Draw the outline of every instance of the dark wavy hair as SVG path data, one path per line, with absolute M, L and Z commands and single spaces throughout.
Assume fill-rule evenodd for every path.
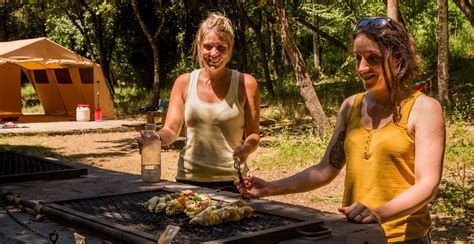
M 369 24 L 358 26 L 356 28 L 353 32 L 353 40 L 355 40 L 357 36 L 363 34 L 378 46 L 382 54 L 383 65 L 382 66 L 384 79 L 390 95 L 390 101 L 392 108 L 394 121 L 397 122 L 400 120 L 400 106 L 402 101 L 401 90 L 407 87 L 407 84 L 419 78 L 418 75 L 418 66 L 421 60 L 416 51 L 416 45 L 413 37 L 400 22 L 396 21 L 385 16 L 374 18 L 382 18 L 388 20 L 387 24 L 381 27 Z M 398 65 L 396 70 L 392 70 L 391 66 L 387 64 L 391 57 L 398 59 Z

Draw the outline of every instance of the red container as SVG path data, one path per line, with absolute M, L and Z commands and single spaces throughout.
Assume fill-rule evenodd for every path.
M 96 108 L 94 118 L 95 121 L 102 121 L 102 112 L 100 108 Z

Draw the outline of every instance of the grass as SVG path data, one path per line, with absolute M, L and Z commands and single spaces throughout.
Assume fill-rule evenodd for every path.
M 474 208 L 474 191 L 472 175 L 474 167 L 474 162 L 472 156 L 474 153 L 474 140 L 472 136 L 472 132 L 468 132 L 468 128 L 474 128 L 463 121 L 448 121 L 447 126 L 447 137 L 443 175 L 439 191 L 432 207 L 437 212 L 441 212 L 448 216 L 461 216 L 472 215 Z
M 135 115 L 139 113 L 140 109 L 147 106 L 147 101 L 150 101 L 152 97 L 152 93 L 144 88 L 140 88 L 135 86 L 122 86 L 115 89 L 114 103 L 118 114 L 122 116 L 126 116 Z
M 324 202 L 335 203 L 339 204 L 342 203 L 342 197 L 337 195 L 328 195 L 330 196 L 322 197 L 315 197 L 310 199 L 311 202 Z
M 36 92 L 32 85 L 29 82 L 22 85 L 21 89 L 22 107 L 22 113 L 25 113 L 44 114 L 44 110 L 42 105 L 41 104 Z
M 151 90 L 148 90 L 142 87 L 132 86 L 120 86 L 115 89 L 114 103 L 118 114 L 122 117 L 133 117 L 139 114 L 144 112 L 147 107 L 149 107 L 153 98 L 153 94 Z M 160 92 L 160 97 L 168 99 L 170 96 L 170 91 L 165 89 Z
M 292 164 L 302 164 L 306 166 L 313 164 L 315 160 L 318 160 L 323 155 L 326 146 L 328 142 L 328 137 L 321 140 L 313 135 L 312 130 L 307 131 L 303 131 L 295 135 L 291 135 L 291 133 L 285 132 L 278 138 L 280 142 L 277 148 L 279 154 L 278 157 L 282 159 L 286 159 L 285 162 L 292 162 Z

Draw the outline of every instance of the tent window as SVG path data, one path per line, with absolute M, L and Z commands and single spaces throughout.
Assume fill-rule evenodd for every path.
M 72 84 L 72 82 L 70 74 L 68 69 L 54 69 L 55 73 L 58 84 Z
M 79 71 L 81 79 L 82 84 L 93 84 L 93 68 L 79 68 Z
M 48 81 L 47 73 L 46 75 L 46 70 L 34 70 L 34 75 L 36 84 L 37 83 L 46 84 L 50 83 Z

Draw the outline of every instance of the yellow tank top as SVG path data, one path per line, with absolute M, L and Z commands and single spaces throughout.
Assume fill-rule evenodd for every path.
M 346 164 L 346 174 L 343 201 L 343 206 L 348 206 L 357 201 L 371 208 L 376 208 L 390 201 L 415 183 L 414 165 L 415 153 L 414 135 L 407 130 L 407 123 L 409 114 L 417 97 L 422 93 L 413 91 L 408 98 L 401 104 L 401 118 L 397 126 L 393 121 L 380 128 L 370 130 L 364 127 L 360 118 L 363 97 L 367 93 L 360 93 L 356 95 L 347 124 L 347 134 L 345 142 Z M 431 221 L 427 205 L 409 215 L 382 224 L 386 236 L 390 242 L 409 240 L 425 236 L 431 226 Z
M 244 110 L 238 101 L 239 79 L 239 71 L 232 70 L 231 81 L 227 95 L 222 101 L 215 103 L 207 103 L 199 99 L 197 92 L 197 83 L 199 75 L 199 70 L 194 70 L 191 74 L 188 86 L 188 92 L 185 104 L 184 117 L 187 130 L 186 145 L 180 153 L 178 161 L 178 170 L 176 179 L 203 182 L 234 181 L 237 177 L 237 172 L 233 166 L 233 149 L 241 144 L 244 131 L 245 118 L 244 117 Z M 248 169 L 244 167 L 244 175 Z

